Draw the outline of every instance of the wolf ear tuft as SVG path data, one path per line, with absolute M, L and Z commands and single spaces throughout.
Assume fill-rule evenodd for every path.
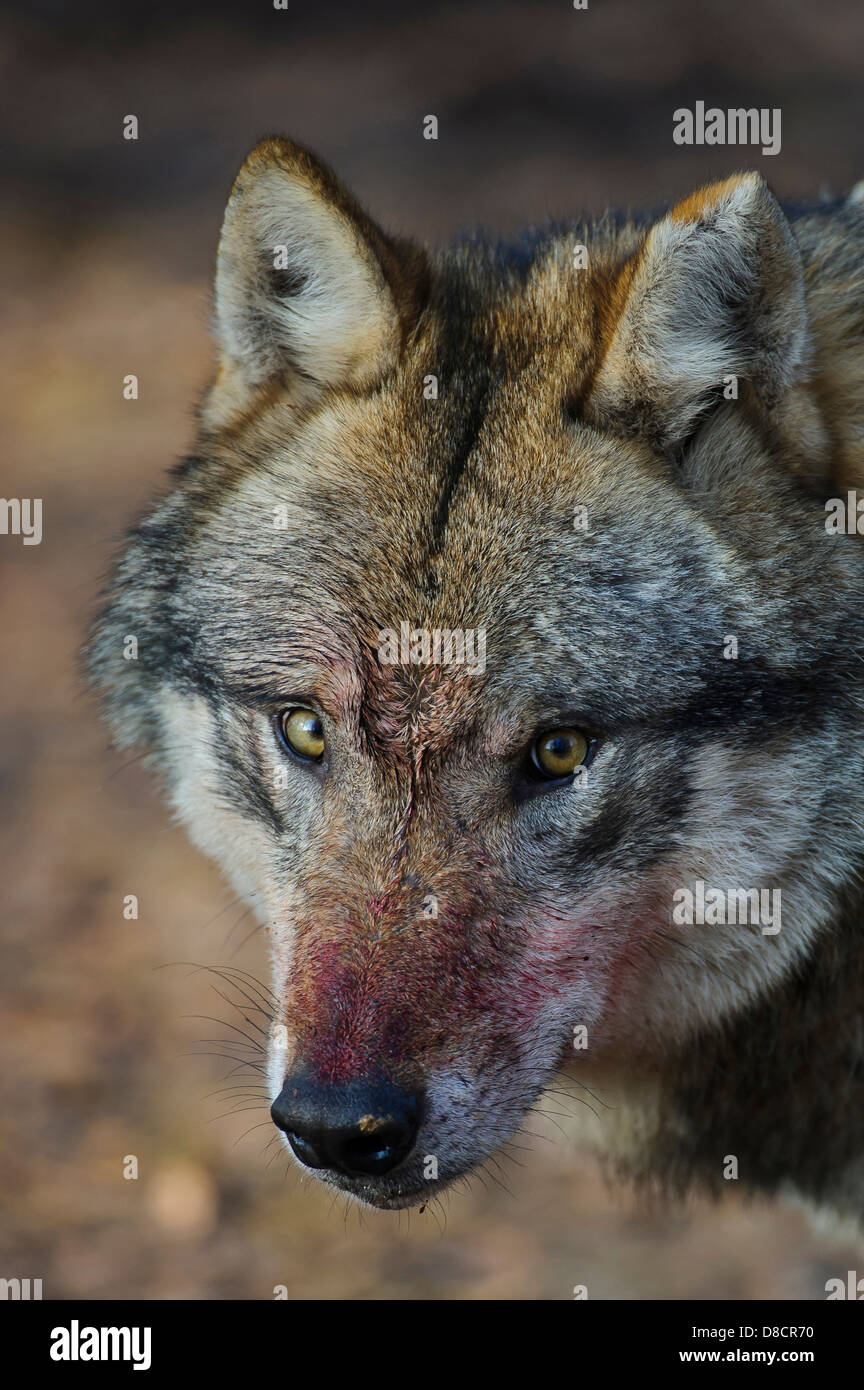
M 247 393 L 276 379 L 293 380 L 301 397 L 331 387 L 367 387 L 379 380 L 396 361 L 405 335 L 419 314 L 425 283 L 425 259 L 421 250 L 386 236 L 365 214 L 328 168 L 309 152 L 283 138 L 269 138 L 255 147 L 238 173 L 225 213 L 218 252 L 215 292 L 216 335 L 222 361 L 213 396 L 236 407 Z
M 795 380 L 806 358 L 807 326 L 802 268 L 798 249 L 781 208 L 760 175 L 746 172 L 702 189 L 680 203 L 651 228 L 641 248 L 624 267 L 606 306 L 606 347 L 585 410 L 592 423 L 647 437 L 659 449 L 680 449 L 708 408 L 721 398 L 730 377 L 749 382 L 768 409 Z

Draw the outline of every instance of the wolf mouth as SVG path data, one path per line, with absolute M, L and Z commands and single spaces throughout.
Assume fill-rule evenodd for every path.
M 431 1187 L 424 1186 L 420 1188 L 398 1191 L 391 1194 L 381 1194 L 376 1196 L 364 1194 L 355 1194 L 359 1199 L 380 1210 L 402 1210 L 421 1206 L 433 1196 L 436 1190 Z
M 365 1205 L 378 1210 L 393 1211 L 420 1207 L 447 1188 L 454 1179 L 423 1182 L 415 1186 L 410 1185 L 381 1189 L 362 1181 L 353 1180 L 345 1176 L 329 1172 L 325 1177 L 319 1179 L 327 1186 Z

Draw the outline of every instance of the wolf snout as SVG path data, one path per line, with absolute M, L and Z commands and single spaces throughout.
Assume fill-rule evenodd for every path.
M 350 1177 L 380 1176 L 396 1168 L 412 1151 L 420 1125 L 422 1097 L 419 1093 L 410 1093 L 386 1081 L 338 1083 L 318 1082 L 306 1076 L 288 1076 L 271 1109 L 272 1120 L 285 1133 L 294 1155 L 305 1167 L 328 1170 Z

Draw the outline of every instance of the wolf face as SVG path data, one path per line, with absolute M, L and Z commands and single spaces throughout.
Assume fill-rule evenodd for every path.
M 332 1185 L 380 1208 L 412 1205 L 471 1169 L 506 1141 L 561 1065 L 652 1091 L 656 1113 L 644 1154 L 689 1125 L 673 1079 L 749 1017 L 765 1018 L 805 976 L 838 922 L 860 866 L 853 830 L 863 811 L 861 542 L 825 533 L 825 499 L 855 481 L 859 443 L 844 382 L 860 383 L 861 298 L 832 291 L 864 229 L 854 202 L 788 220 L 759 176 L 747 173 L 703 190 L 651 226 L 615 222 L 536 233 L 509 251 L 475 240 L 434 256 L 384 235 L 308 152 L 276 138 L 253 150 L 232 191 L 220 242 L 215 303 L 219 369 L 202 405 L 197 445 L 120 557 L 90 647 L 91 667 L 122 742 L 146 745 L 193 840 L 221 865 L 270 930 L 277 1008 L 267 1057 L 274 1118 L 298 1160 Z M 699 883 L 730 892 L 769 889 L 782 896 L 782 929 L 766 933 L 753 921 L 689 926 L 676 920 L 675 896 Z M 709 1124 L 690 1148 L 713 1162 Z M 744 1096 L 750 1076 L 737 1044 L 733 1064 Z M 826 267 L 817 254 L 830 236 L 838 252 Z M 137 636 L 137 660 L 123 659 L 127 636 Z

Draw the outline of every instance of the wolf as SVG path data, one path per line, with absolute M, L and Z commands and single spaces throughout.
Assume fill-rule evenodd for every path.
M 532 228 L 511 246 L 473 232 L 436 251 L 382 231 L 318 157 L 276 136 L 256 145 L 233 183 L 219 242 L 214 295 L 216 371 L 200 402 L 194 446 L 126 542 L 106 585 L 87 650 L 89 671 L 121 745 L 143 747 L 194 843 L 217 862 L 266 928 L 272 957 L 272 1015 L 266 1063 L 272 1118 L 298 1164 L 332 1187 L 376 1209 L 421 1205 L 503 1147 L 560 1074 L 587 1100 L 585 1139 L 622 1179 L 676 1193 L 724 1191 L 731 1177 L 754 1194 L 787 1194 L 856 1221 L 864 1217 L 864 930 L 861 827 L 864 822 L 864 551 L 859 535 L 825 525 L 826 508 L 864 485 L 864 203 L 861 193 L 783 208 L 757 172 L 711 183 L 660 213 Z M 774 894 L 783 918 L 768 934 L 752 919 L 684 921 L 674 905 L 699 885 L 725 895 Z M 429 658 L 431 632 L 484 633 L 483 666 Z M 382 634 L 410 635 L 409 660 L 382 659 Z

